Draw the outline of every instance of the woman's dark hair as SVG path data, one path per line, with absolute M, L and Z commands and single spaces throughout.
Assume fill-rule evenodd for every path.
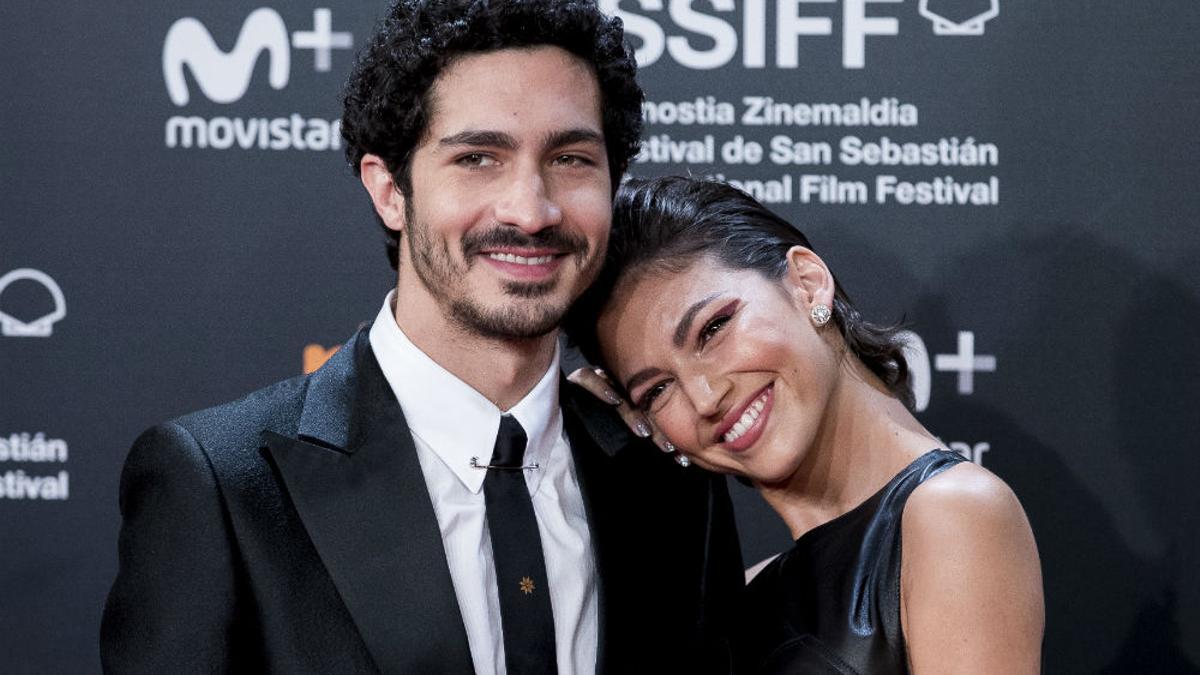
M 605 140 L 613 189 L 640 146 L 642 92 L 636 81 L 636 61 L 624 42 L 622 22 L 602 14 L 593 0 L 398 0 L 392 5 L 367 47 L 360 53 L 345 88 L 341 133 L 346 143 L 346 158 L 357 176 L 364 153 L 381 156 L 405 196 L 411 193 L 410 155 L 429 125 L 431 109 L 430 89 L 443 69 L 465 54 L 554 45 L 575 55 L 591 66 L 599 82 Z M 383 228 L 388 237 L 387 250 L 393 269 L 397 266 L 399 233 Z
M 596 281 L 573 306 L 566 323 L 569 336 L 592 363 L 602 363 L 596 335 L 596 322 L 619 283 L 633 275 L 649 272 L 681 272 L 701 257 L 710 256 L 731 269 L 752 269 L 771 280 L 781 280 L 788 270 L 787 251 L 797 245 L 813 249 L 804 234 L 746 194 L 726 184 L 679 177 L 630 180 L 620 187 L 615 199 L 612 231 L 605 263 Z M 849 350 L 911 410 L 913 401 L 899 326 L 879 326 L 863 319 L 837 278 L 831 316 Z

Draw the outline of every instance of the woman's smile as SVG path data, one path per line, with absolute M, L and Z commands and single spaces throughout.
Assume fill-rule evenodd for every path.
M 749 449 L 761 436 L 767 424 L 774 402 L 774 384 L 773 382 L 757 392 L 750 400 L 730 409 L 716 432 L 714 441 L 728 451 L 739 453 Z

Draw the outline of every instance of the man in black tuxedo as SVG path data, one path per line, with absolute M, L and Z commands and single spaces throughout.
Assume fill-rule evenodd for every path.
M 610 406 L 565 382 L 559 373 L 558 324 L 569 305 L 595 277 L 605 250 L 613 189 L 638 145 L 641 95 L 619 25 L 586 1 L 440 2 L 399 1 L 357 63 L 347 88 L 343 126 L 348 155 L 389 235 L 389 253 L 399 279 L 372 326 L 359 332 L 318 371 L 155 427 L 136 440 L 121 478 L 120 570 L 103 615 L 102 658 L 110 672 L 660 673 L 729 671 L 727 629 L 743 576 L 724 479 L 680 467 L 628 432 Z

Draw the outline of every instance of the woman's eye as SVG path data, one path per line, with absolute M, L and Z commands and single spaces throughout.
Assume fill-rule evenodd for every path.
M 659 397 L 665 392 L 667 386 L 667 382 L 659 382 L 654 385 L 644 393 L 637 403 L 637 407 L 643 411 L 648 411 Z
M 729 320 L 732 317 L 728 315 L 722 315 L 714 318 L 704 325 L 699 334 L 699 339 L 701 346 L 707 343 Z

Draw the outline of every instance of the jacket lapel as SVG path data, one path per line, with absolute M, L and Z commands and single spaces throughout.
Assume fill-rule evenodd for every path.
M 562 400 L 564 419 L 587 512 L 596 564 L 599 614 L 598 673 L 650 672 L 720 672 L 727 669 L 728 654 L 723 652 L 722 635 L 709 635 L 704 616 L 706 611 L 729 612 L 732 606 L 706 607 L 706 599 L 720 597 L 705 590 L 710 581 L 719 579 L 710 568 L 709 550 L 715 534 L 712 517 L 723 478 L 698 471 L 685 471 L 647 442 L 634 438 L 610 406 L 564 382 Z M 741 579 L 740 559 L 734 567 L 736 583 Z
M 408 428 L 400 408 L 371 351 L 366 330 L 360 331 L 310 379 L 296 439 L 265 431 L 264 441 L 311 539 L 381 672 L 463 673 L 473 671 L 466 634 L 449 573 L 438 524 Z
M 620 592 L 620 556 L 623 550 L 621 524 L 623 507 L 611 487 L 619 484 L 614 474 L 613 457 L 633 439 L 622 422 L 589 395 L 582 395 L 564 379 L 560 386 L 564 425 L 570 444 L 588 520 L 597 576 L 598 628 L 597 673 L 606 673 L 611 663 L 621 661 L 617 656 L 617 645 L 609 628 L 621 619 L 612 600 L 614 593 Z

